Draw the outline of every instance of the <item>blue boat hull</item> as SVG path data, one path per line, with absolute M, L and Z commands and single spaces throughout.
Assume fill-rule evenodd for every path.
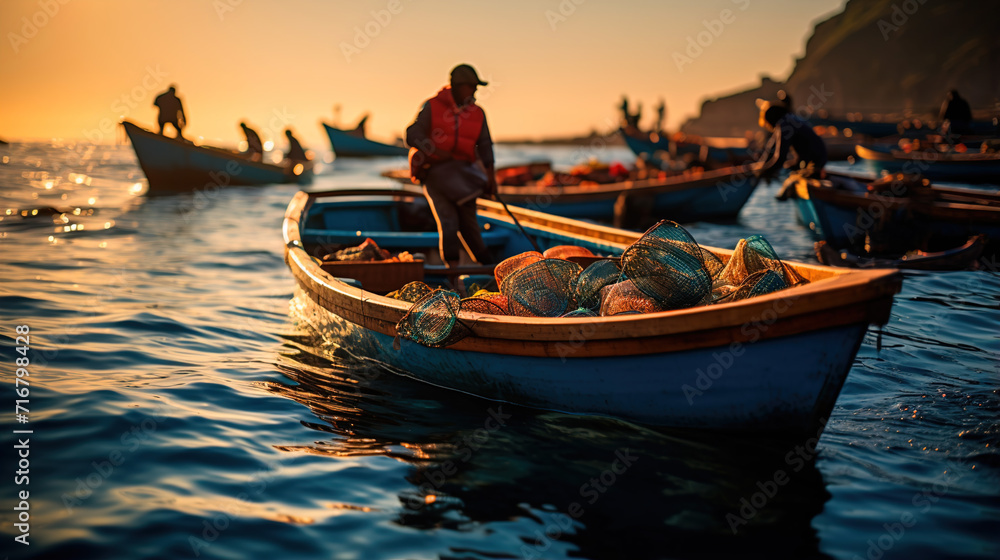
M 871 226 L 875 225 L 875 220 L 864 215 L 862 210 L 852 207 L 842 207 L 820 200 L 812 199 L 799 202 L 810 206 L 813 210 L 820 226 L 821 237 L 835 249 L 850 249 L 860 246 L 865 240 Z M 984 234 L 990 239 L 1000 239 L 1000 225 L 979 224 L 966 222 L 954 222 L 924 219 L 919 218 L 912 224 L 914 236 L 922 236 L 961 240 L 977 234 Z M 886 220 L 901 222 L 906 220 L 905 211 L 897 211 Z
M 645 194 L 638 190 L 633 192 L 623 189 L 609 196 L 598 199 L 576 200 L 556 195 L 527 197 L 524 201 L 515 195 L 503 195 L 506 202 L 535 210 L 570 218 L 611 221 L 616 217 L 616 206 L 619 202 L 619 197 L 623 197 L 625 207 L 617 210 L 628 215 L 648 214 L 651 220 L 668 219 L 682 223 L 707 220 L 728 220 L 736 217 L 756 188 L 757 183 L 751 176 L 717 181 L 713 184 L 693 186 L 687 189 Z
M 900 281 L 897 272 L 839 272 L 810 265 L 790 264 L 814 283 L 739 302 L 658 313 L 609 317 L 544 319 L 531 317 L 464 315 L 472 334 L 446 348 L 429 348 L 405 339 L 395 340 L 396 326 L 410 305 L 366 291 L 356 281 L 332 278 L 309 254 L 322 254 L 326 243 L 370 237 L 385 249 L 400 240 L 409 250 L 438 241 L 432 232 L 349 231 L 352 227 L 394 228 L 392 208 L 414 193 L 358 190 L 297 195 L 288 208 L 285 224 L 286 260 L 300 286 L 293 306 L 298 316 L 353 354 L 420 381 L 485 398 L 569 413 L 605 415 L 646 424 L 749 432 L 802 433 L 813 431 L 829 414 L 870 323 L 884 324 Z M 542 248 L 571 244 L 585 247 L 600 255 L 617 255 L 641 235 L 511 207 L 519 222 Z M 533 249 L 500 204 L 480 200 L 479 217 L 485 237 L 498 260 Z M 426 274 L 440 274 L 440 269 L 425 269 Z
M 300 288 L 295 299 L 312 307 L 307 314 L 319 332 L 332 333 L 346 351 L 383 365 L 395 373 L 435 385 L 484 398 L 562 412 L 611 416 L 646 424 L 689 428 L 780 433 L 794 428 L 807 433 L 828 418 L 867 329 L 867 325 L 851 325 L 751 343 L 676 352 L 651 353 L 640 356 L 573 358 L 573 347 L 567 343 L 565 357 L 538 358 L 425 347 L 404 338 L 396 351 L 393 337 L 357 325 L 318 307 Z
M 920 174 L 933 181 L 949 181 L 973 183 L 987 183 L 1000 184 L 1000 159 L 970 160 L 958 161 L 950 160 L 948 155 L 931 152 L 929 158 L 898 157 L 893 146 L 877 145 L 858 145 L 857 153 L 875 172 Z
M 798 222 L 807 227 L 816 235 L 820 237 L 824 237 L 826 231 L 822 226 L 821 222 L 811 201 L 807 199 L 796 198 L 795 203 Z
M 707 151 L 707 159 L 719 162 L 728 162 L 732 161 L 743 162 L 753 158 L 748 148 L 722 148 L 691 143 L 673 145 L 668 138 L 661 138 L 656 142 L 636 138 L 621 130 L 627 146 L 638 156 L 652 156 L 659 151 L 672 152 L 679 156 L 687 154 L 699 155 L 703 148 Z
M 898 135 L 900 130 L 900 123 L 894 122 L 854 121 L 814 117 L 810 117 L 808 121 L 810 125 L 827 127 L 832 126 L 840 130 L 850 129 L 855 134 L 878 138 Z M 975 121 L 969 124 L 968 134 L 977 135 L 992 135 L 998 132 L 997 125 L 990 121 Z M 933 132 L 931 128 L 923 129 L 925 133 Z
M 324 128 L 330 140 L 332 149 L 337 157 L 365 157 L 386 156 L 390 157 L 407 156 L 408 152 L 407 148 L 385 144 L 358 137 L 348 132 L 323 123 Z
M 215 189 L 230 186 L 258 186 L 285 183 L 306 183 L 310 176 L 307 172 L 296 175 L 284 167 L 250 161 L 234 153 L 219 149 L 198 146 L 157 134 L 126 121 L 122 123 L 132 144 L 141 168 L 148 179 L 151 193 L 159 191 L 183 191 L 201 189 Z
M 866 241 L 866 237 L 873 234 L 883 237 L 888 234 L 926 240 L 964 240 L 976 234 L 984 234 L 991 238 L 1000 238 L 1000 221 L 995 211 L 986 206 L 979 207 L 965 205 L 955 213 L 949 213 L 947 202 L 941 205 L 943 212 L 938 212 L 936 203 L 928 203 L 911 207 L 902 202 L 897 204 L 893 198 L 868 198 L 859 193 L 830 192 L 831 187 L 808 186 L 806 195 L 796 198 L 800 210 L 811 212 L 822 238 L 834 249 L 853 249 L 861 247 Z
M 682 174 L 659 178 L 594 185 L 566 186 L 552 186 L 530 185 L 522 187 L 501 187 L 500 192 L 505 203 L 564 217 L 613 223 L 617 227 L 642 229 L 662 219 L 667 219 L 681 223 L 716 220 L 722 221 L 735 219 L 759 184 L 748 167 L 728 167 L 699 173 Z
M 877 172 L 896 173 L 919 173 L 933 181 L 1000 184 L 1000 161 L 968 162 L 924 162 L 892 159 L 894 160 L 866 160 L 871 167 Z

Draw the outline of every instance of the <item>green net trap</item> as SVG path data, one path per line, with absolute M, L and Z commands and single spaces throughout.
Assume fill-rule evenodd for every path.
M 407 284 L 397 290 L 387 294 L 387 297 L 411 303 L 415 303 L 423 297 L 434 290 L 422 281 L 414 281 Z
M 594 262 L 585 269 L 565 258 L 578 257 L 597 257 L 590 250 L 573 246 L 556 246 L 542 253 L 532 251 L 510 257 L 496 266 L 494 272 L 500 292 L 481 290 L 462 300 L 455 292 L 432 289 L 420 282 L 412 283 L 389 295 L 414 304 L 397 326 L 398 335 L 428 346 L 448 346 L 471 334 L 474 322 L 463 321 L 459 315 L 464 312 L 467 319 L 473 314 L 543 317 L 585 317 L 651 313 L 701 305 L 720 304 L 756 297 L 805 282 L 801 276 L 783 263 L 769 243 L 760 235 L 740 240 L 730 258 L 725 261 L 697 244 L 685 229 L 672 221 L 661 221 L 624 250 L 620 259 L 606 258 Z
M 577 281 L 575 292 L 576 305 L 580 308 L 595 310 L 601 308 L 601 291 L 604 287 L 618 282 L 621 276 L 618 261 L 610 259 L 593 262 L 581 273 Z
M 624 251 L 621 260 L 622 275 L 653 300 L 663 309 L 675 309 L 693 306 L 701 302 L 712 292 L 712 277 L 704 261 L 704 252 L 685 229 L 671 221 L 662 221 L 650 229 Z
M 507 296 L 510 314 L 522 316 L 558 317 L 573 309 L 573 299 L 577 279 L 583 269 L 578 264 L 560 259 L 542 259 L 517 270 L 505 277 L 500 286 L 501 293 Z

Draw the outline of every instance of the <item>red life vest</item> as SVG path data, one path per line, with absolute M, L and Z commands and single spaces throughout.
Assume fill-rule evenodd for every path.
M 437 95 L 429 100 L 431 111 L 431 128 L 429 136 L 437 149 L 451 152 L 456 159 L 472 162 L 477 158 L 476 147 L 485 119 L 485 115 L 482 109 L 473 102 L 459 108 L 455 101 L 450 86 L 445 86 Z

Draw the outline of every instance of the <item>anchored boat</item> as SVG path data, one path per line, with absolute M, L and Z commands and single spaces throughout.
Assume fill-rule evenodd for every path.
M 664 218 L 679 222 L 686 222 L 735 219 L 758 185 L 753 166 L 741 166 L 698 172 L 687 172 L 656 178 L 572 185 L 547 184 L 534 182 L 516 186 L 500 185 L 497 191 L 506 203 L 570 218 L 597 220 L 612 222 L 619 227 L 630 227 L 635 224 L 652 223 Z M 382 175 L 400 182 L 409 183 L 409 172 L 405 170 L 393 170 Z M 504 170 L 499 168 L 498 175 Z
M 891 173 L 919 173 L 934 181 L 950 181 L 974 183 L 987 183 L 1000 184 L 1000 153 L 966 152 L 962 153 L 931 150 L 907 152 L 890 147 L 857 145 L 856 150 L 859 157 L 869 162 L 876 170 Z
M 652 136 L 644 133 L 638 134 L 628 132 L 624 129 L 619 130 L 625 140 L 626 144 L 638 157 L 655 158 L 657 152 L 667 152 L 674 158 L 686 155 L 696 156 L 703 162 L 713 162 L 720 165 L 741 165 L 757 160 L 748 147 L 717 147 L 704 142 L 678 141 L 665 136 Z
M 647 424 L 747 432 L 812 433 L 827 420 L 869 325 L 886 324 L 894 296 L 901 288 L 901 275 L 894 271 L 859 271 L 796 263 L 785 263 L 808 283 L 741 301 L 661 312 L 603 317 L 547 318 L 491 315 L 461 311 L 457 316 L 470 330 L 470 335 L 447 348 L 429 347 L 398 337 L 397 326 L 412 304 L 366 290 L 363 282 L 334 276 L 315 257 L 335 246 L 370 238 L 384 248 L 432 251 L 437 245 L 437 233 L 399 230 L 400 207 L 419 194 L 395 189 L 297 193 L 287 209 L 283 226 L 287 263 L 300 286 L 294 304 L 322 330 L 337 337 L 345 350 L 383 364 L 395 372 L 444 388 L 541 409 L 610 416 Z M 513 215 L 542 248 L 573 244 L 602 255 L 618 255 L 641 234 L 562 218 L 525 209 L 511 208 Z M 499 258 L 533 249 L 500 204 L 480 199 L 478 211 L 485 242 Z M 733 252 L 704 247 L 725 263 Z M 440 275 L 443 271 L 427 267 L 425 275 Z
M 404 147 L 391 145 L 370 140 L 358 135 L 352 131 L 343 130 L 322 122 L 331 144 L 332 148 L 337 157 L 347 157 L 404 156 L 408 155 L 408 149 Z
M 167 137 L 145 129 L 129 121 L 122 121 L 122 125 L 128 135 L 140 165 L 148 180 L 151 194 L 190 191 L 198 189 L 232 186 L 258 186 L 283 183 L 309 183 L 312 175 L 312 164 L 308 162 L 285 166 L 252 161 L 239 152 L 208 146 L 199 146 L 184 140 Z
M 890 241 L 895 238 L 912 242 L 919 240 L 954 247 L 954 242 L 964 242 L 974 235 L 983 234 L 994 240 L 1000 239 L 1000 191 L 935 185 L 918 176 L 896 174 L 877 180 L 828 172 L 824 181 L 799 179 L 790 181 L 782 193 L 795 199 L 803 221 L 811 226 L 834 249 L 857 248 L 875 236 Z

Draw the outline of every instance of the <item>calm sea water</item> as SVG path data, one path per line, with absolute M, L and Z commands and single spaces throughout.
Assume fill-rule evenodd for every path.
M 11 558 L 326 558 L 391 559 L 809 557 L 862 558 L 996 558 L 1000 552 L 1000 274 L 994 272 L 909 273 L 882 336 L 869 332 L 819 444 L 659 430 L 612 420 L 533 411 L 428 387 L 352 357 L 329 333 L 301 321 L 292 277 L 283 262 L 280 219 L 296 187 L 228 188 L 209 194 L 149 198 L 135 193 L 145 183 L 130 148 L 31 144 L 0 149 L 0 313 L 3 453 L 0 457 L 0 551 Z M 694 224 L 689 229 L 703 244 L 732 247 L 741 236 L 762 232 L 783 257 L 811 260 L 812 238 L 767 188 L 756 191 L 735 225 Z M 403 160 L 373 160 L 329 165 L 312 188 L 383 184 L 377 173 Z M 27 424 L 15 418 L 15 327 L 30 328 Z M 585 154 L 573 148 L 500 148 L 501 161 L 543 156 L 568 164 Z M 29 546 L 15 542 L 21 491 L 28 491 Z M 5 209 L 42 209 L 35 217 L 4 216 Z M 18 452 L 28 453 L 26 480 L 18 476 Z M 596 154 L 629 160 L 619 148 Z

